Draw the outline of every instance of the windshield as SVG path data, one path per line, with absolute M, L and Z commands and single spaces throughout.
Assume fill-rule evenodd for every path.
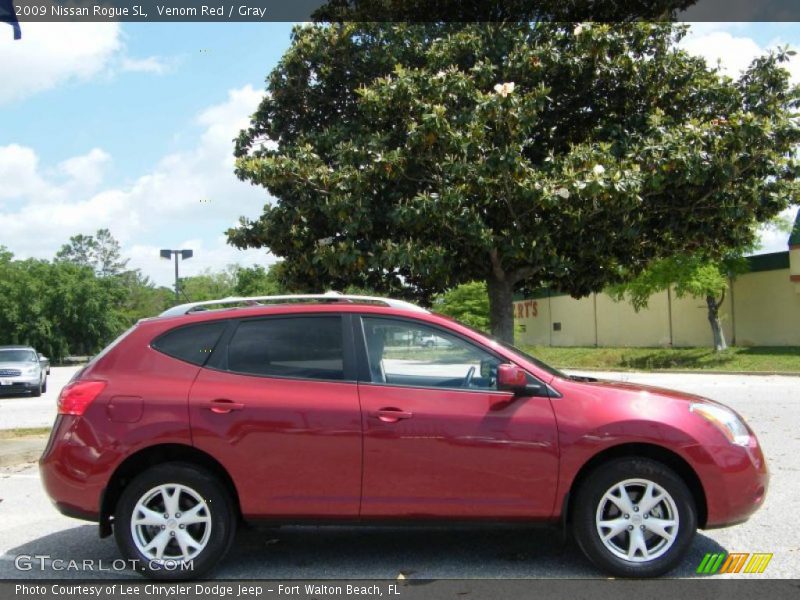
M 529 362 L 533 363 L 539 368 L 554 376 L 566 379 L 571 377 L 557 369 L 547 364 L 527 353 L 508 343 L 492 338 L 505 348 L 520 356 Z
M 460 325 L 467 328 L 476 333 L 493 341 L 527 361 L 532 363 L 542 370 L 552 375 L 565 379 L 570 379 L 570 376 L 547 364 L 511 344 L 502 341 L 484 331 L 475 328 L 451 317 L 437 313 L 438 316 L 443 317 Z
M 6 349 L 4 350 L 0 350 L 0 362 L 34 362 L 38 360 L 36 353 L 30 350 L 20 349 Z

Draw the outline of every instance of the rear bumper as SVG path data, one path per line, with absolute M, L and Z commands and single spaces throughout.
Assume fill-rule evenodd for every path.
M 40 476 L 44 488 L 54 505 L 62 514 L 83 520 L 98 521 L 100 512 L 100 500 L 104 485 L 103 480 L 95 475 L 94 464 L 97 458 L 86 445 L 78 439 L 79 435 L 74 429 L 78 417 L 68 416 L 58 416 L 51 432 L 50 439 L 39 461 Z

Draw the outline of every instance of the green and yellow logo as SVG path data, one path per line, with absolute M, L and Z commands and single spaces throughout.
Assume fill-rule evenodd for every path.
M 731 573 L 751 573 L 758 574 L 763 573 L 773 557 L 773 553 L 707 553 L 696 570 L 697 574 L 707 575 Z

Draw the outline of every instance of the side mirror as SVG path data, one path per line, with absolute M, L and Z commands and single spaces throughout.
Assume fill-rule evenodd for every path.
M 517 366 L 508 364 L 500 364 L 497 369 L 497 381 L 498 389 L 504 391 L 510 391 L 516 394 L 523 390 L 527 384 L 528 380 L 526 373 Z
M 538 382 L 531 382 L 526 372 L 517 366 L 508 364 L 502 364 L 497 366 L 497 384 L 499 390 L 512 392 L 517 396 L 525 397 L 536 396 L 543 396 L 547 395 L 545 386 Z

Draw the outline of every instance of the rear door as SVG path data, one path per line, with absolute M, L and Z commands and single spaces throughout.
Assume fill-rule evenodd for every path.
M 190 394 L 190 417 L 194 445 L 217 459 L 231 475 L 238 490 L 243 512 L 248 515 L 310 517 L 358 515 L 361 487 L 361 422 L 349 315 L 327 313 L 316 315 L 284 315 L 233 322 L 205 368 L 200 371 Z

